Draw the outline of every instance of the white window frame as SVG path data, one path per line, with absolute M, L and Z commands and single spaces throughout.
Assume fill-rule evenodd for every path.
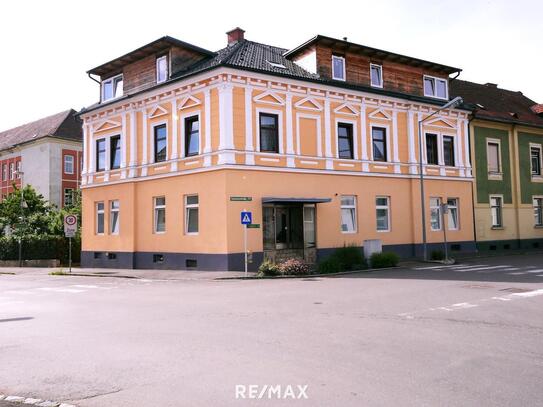
M 346 81 L 346 62 L 345 58 L 340 56 L 334 55 L 332 55 L 332 64 L 331 68 L 332 72 L 332 79 L 335 80 Z M 334 65 L 334 60 L 336 59 L 341 60 L 343 69 L 342 72 L 343 77 L 342 78 L 338 77 L 335 76 Z
M 383 72 L 382 65 L 375 64 L 371 63 L 370 66 L 370 83 L 372 87 L 381 88 L 383 88 L 383 82 L 384 84 L 383 76 Z M 380 84 L 375 84 L 373 83 L 372 70 L 374 68 L 378 68 L 379 72 Z
M 342 118 L 335 118 L 335 139 L 336 153 L 335 155 L 337 159 L 346 160 L 358 160 L 358 136 L 357 132 L 358 126 L 358 122 L 355 120 L 346 119 Z M 350 124 L 352 127 L 352 141 L 353 157 L 352 159 L 342 158 L 339 157 L 339 127 L 338 129 L 339 124 Z
M 194 158 L 202 154 L 203 149 L 202 148 L 202 127 L 201 114 L 201 110 L 190 111 L 179 116 L 179 119 L 181 127 L 180 132 L 181 130 L 180 144 L 181 142 L 181 157 L 186 158 Z M 186 139 L 185 141 L 186 133 L 185 119 L 197 116 L 199 124 L 199 144 L 198 155 L 192 155 L 187 157 L 185 149 Z
M 444 100 L 448 100 L 449 96 L 448 80 L 444 78 L 441 78 L 429 75 L 423 75 L 423 88 L 424 96 Z M 435 94 L 431 95 L 426 93 L 425 83 L 426 79 L 430 79 L 434 81 L 434 90 Z M 437 96 L 437 81 L 440 81 L 445 82 L 445 97 L 441 97 Z
M 5 163 L 3 164 L 2 165 L 2 181 L 7 181 L 8 179 L 8 165 L 9 164 Z
M 459 198 L 455 197 L 448 197 L 447 200 L 448 209 L 447 218 L 447 226 L 448 230 L 460 230 L 460 221 L 459 202 Z M 456 210 L 456 227 L 451 227 L 451 208 L 455 208 Z M 455 201 L 455 205 L 449 205 L 449 203 L 450 199 Z
M 255 110 L 256 114 L 256 152 L 260 154 L 265 155 L 277 156 L 277 154 L 284 154 L 283 141 L 283 111 L 274 109 L 266 108 L 258 108 Z M 260 150 L 260 113 L 269 114 L 273 114 L 278 116 L 278 147 L 279 153 L 269 152 L 264 152 Z
M 504 206 L 503 195 L 497 194 L 491 194 L 493 195 L 489 195 L 490 219 L 491 217 L 491 228 L 494 229 L 501 229 L 505 226 L 503 226 L 504 222 L 503 215 L 503 208 Z M 499 205 L 500 211 L 500 225 L 495 225 L 492 220 L 492 208 L 493 210 L 492 199 L 496 198 L 500 199 L 500 207 Z
M 443 226 L 442 223 L 441 213 L 442 209 L 441 206 L 442 202 L 442 198 L 440 197 L 430 197 L 430 206 L 429 204 L 430 212 L 430 225 L 431 231 L 441 231 Z M 434 228 L 432 224 L 432 212 L 434 211 L 437 210 L 438 220 L 439 224 L 439 228 Z M 432 206 L 432 200 L 434 200 L 435 198 L 438 202 L 438 206 Z
M 170 69 L 169 64 L 169 60 L 168 55 L 163 55 L 157 58 L 156 59 L 156 82 L 157 84 L 162 83 L 167 81 L 169 77 L 169 73 Z M 164 79 L 162 80 L 159 79 L 159 64 L 161 60 L 166 60 L 166 74 Z
M 151 161 L 154 165 L 155 163 L 162 164 L 166 164 L 170 159 L 169 145 L 170 137 L 169 126 L 167 120 L 162 120 L 152 124 L 151 127 L 151 132 L 150 136 L 151 138 L 150 142 L 151 156 Z M 155 141 L 155 128 L 160 126 L 165 124 L 166 134 L 166 159 L 163 161 L 155 161 L 155 148 L 156 150 Z
M 375 198 L 376 214 L 376 231 L 379 233 L 390 232 L 391 230 L 391 224 L 390 203 L 390 196 L 376 196 Z M 377 211 L 380 210 L 386 210 L 387 216 L 387 229 L 379 229 L 377 222 Z M 378 205 L 377 202 L 378 199 L 386 199 L 386 205 Z
M 105 231 L 105 206 L 104 201 L 99 201 L 95 202 L 95 234 L 98 235 L 104 235 Z M 99 222 L 99 214 L 102 214 L 102 223 L 103 223 L 102 228 L 102 232 L 97 231 L 100 229 L 98 228 Z M 100 204 L 102 204 L 102 209 L 98 209 Z
M 164 234 L 166 231 L 166 195 L 161 195 L 163 196 L 159 196 L 153 197 L 153 233 L 156 234 Z M 159 209 L 163 209 L 165 214 L 164 219 L 165 219 L 164 226 L 164 230 L 162 231 L 158 231 L 158 218 L 157 214 Z M 160 198 L 164 198 L 164 204 L 162 205 L 157 205 L 157 199 L 159 199 Z
M 10 180 L 14 180 L 15 178 L 15 166 L 14 162 L 13 162 L 9 164 L 9 178 Z
M 67 174 L 74 174 L 75 172 L 75 158 L 74 156 L 70 154 L 66 154 L 65 156 L 64 154 L 64 173 Z M 72 170 L 70 171 L 67 170 L 67 163 L 68 165 L 71 158 L 71 166 Z
M 392 162 L 391 157 L 391 152 L 392 146 L 390 142 L 390 127 L 388 124 L 370 123 L 370 132 L 369 136 L 370 142 L 370 153 L 371 161 L 374 161 L 374 164 L 381 165 L 389 164 Z M 373 128 L 384 128 L 386 131 L 385 137 L 386 139 L 386 161 L 375 161 L 373 151 Z
M 116 99 L 122 97 L 124 93 L 124 78 L 122 73 L 120 74 L 119 74 L 102 81 L 101 84 L 101 102 L 104 102 Z M 111 82 L 113 86 L 117 78 L 122 78 L 123 84 L 123 89 L 121 89 L 121 94 L 116 96 L 115 92 L 115 88 L 113 87 L 113 95 L 111 98 L 107 99 L 105 97 L 105 85 L 109 82 Z
M 343 234 L 356 234 L 358 231 L 358 225 L 357 196 L 355 195 L 340 195 L 340 229 Z M 343 209 L 354 209 L 354 230 L 350 231 L 344 231 L 342 227 L 343 223 L 343 214 L 342 216 Z M 355 200 L 353 205 L 343 205 L 341 199 L 345 197 L 351 197 Z
M 64 188 L 63 191 L 63 200 L 64 208 L 67 204 L 67 200 L 66 198 L 69 193 L 71 203 L 69 204 L 72 205 L 73 203 L 73 198 L 74 188 Z
M 486 147 L 487 169 L 488 179 L 502 180 L 503 176 L 503 165 L 501 151 L 501 140 L 492 138 L 486 138 Z M 489 150 L 489 144 L 498 144 L 498 172 L 492 172 L 488 167 L 489 155 L 490 157 Z
M 94 166 L 95 172 L 105 172 L 109 170 L 109 137 L 99 137 L 95 139 L 94 140 L 94 150 L 95 154 L 94 161 Z M 100 152 L 98 150 L 98 142 L 103 140 L 105 144 L 105 148 L 104 153 L 105 154 L 104 161 L 104 168 L 99 170 L 98 165 L 98 157 Z
M 532 179 L 538 179 L 538 180 L 543 178 L 543 149 L 541 144 L 531 143 L 529 144 L 530 164 L 530 175 Z M 539 150 L 540 172 L 540 174 L 533 174 L 532 159 L 532 149 L 536 149 Z
M 184 231 L 186 235 L 198 235 L 199 233 L 200 215 L 199 206 L 199 195 L 197 194 L 189 194 L 184 196 L 185 216 L 185 226 Z M 188 231 L 189 221 L 189 213 L 191 209 L 196 209 L 198 212 L 198 222 L 197 227 L 198 231 L 196 232 L 190 232 Z M 198 201 L 198 203 L 196 204 L 188 204 L 188 198 L 191 197 L 197 197 Z
M 535 217 L 535 212 L 537 207 L 535 205 L 535 201 L 537 200 L 541 200 L 541 205 L 540 209 L 542 212 L 541 216 L 543 219 L 543 195 L 534 195 L 536 196 L 532 196 L 532 203 L 534 211 L 534 219 Z M 537 228 L 543 228 L 543 222 L 541 223 L 536 223 L 534 220 L 534 227 Z
M 117 198 L 116 200 L 110 200 L 109 203 L 109 231 L 111 235 L 119 235 L 120 231 L 120 202 Z M 117 213 L 117 229 L 118 230 L 114 231 L 113 222 L 114 216 L 113 218 L 113 213 Z M 116 208 L 112 207 L 115 202 L 117 203 L 117 207 Z

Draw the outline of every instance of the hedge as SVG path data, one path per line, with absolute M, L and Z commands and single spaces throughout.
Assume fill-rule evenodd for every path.
M 35 236 L 26 236 L 22 238 L 22 254 L 23 260 L 33 260 L 58 259 L 64 264 L 68 264 L 69 248 L 69 244 L 68 239 L 62 236 L 37 235 Z M 19 242 L 18 237 L 10 236 L 8 237 L 0 237 L 0 260 L 18 260 L 19 256 Z M 80 262 L 81 244 L 79 237 L 72 239 L 72 260 L 75 264 Z

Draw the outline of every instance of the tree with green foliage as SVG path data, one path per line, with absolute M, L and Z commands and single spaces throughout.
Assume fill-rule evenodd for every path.
M 49 226 L 51 213 L 55 208 L 47 202 L 42 195 L 38 193 L 30 184 L 21 189 L 14 186 L 14 191 L 7 196 L 0 204 L 0 236 L 10 233 L 17 236 L 49 234 Z M 21 200 L 21 193 L 23 197 L 23 203 Z

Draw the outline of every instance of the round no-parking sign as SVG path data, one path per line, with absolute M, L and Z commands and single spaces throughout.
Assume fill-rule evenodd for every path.
M 64 228 L 65 236 L 68 237 L 74 237 L 77 231 L 77 216 L 73 215 L 65 215 L 64 220 Z

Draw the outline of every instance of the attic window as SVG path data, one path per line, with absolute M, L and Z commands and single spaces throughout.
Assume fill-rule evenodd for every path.
M 286 69 L 286 66 L 280 63 L 273 62 L 269 61 L 266 62 L 273 67 L 282 69 Z
M 448 93 L 447 84 L 448 84 L 446 79 L 440 78 L 424 75 L 424 95 L 427 96 L 442 99 L 448 99 Z
M 102 81 L 102 102 L 112 99 L 120 97 L 123 95 L 123 75 L 122 74 L 109 78 L 106 80 Z
M 166 55 L 159 57 L 156 60 L 156 79 L 157 83 L 161 83 L 167 80 L 168 78 L 168 60 Z
M 332 58 L 332 79 L 345 81 L 345 58 L 344 58 L 340 56 L 333 55 Z

